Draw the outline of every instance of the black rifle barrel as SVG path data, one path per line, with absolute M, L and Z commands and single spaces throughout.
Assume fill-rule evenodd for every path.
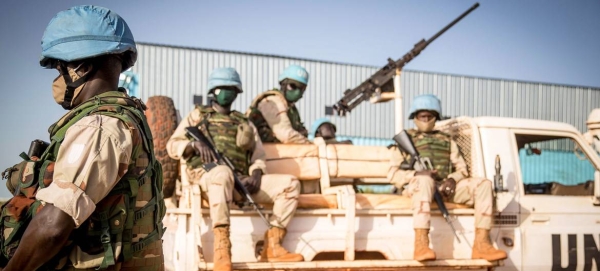
M 401 58 L 396 61 L 389 59 L 387 64 L 362 83 L 357 87 L 353 89 L 349 89 L 345 91 L 343 96 L 337 103 L 333 105 L 333 109 L 337 112 L 338 115 L 343 116 L 350 112 L 357 106 L 364 101 L 368 100 L 372 95 L 376 89 L 381 87 L 391 80 L 394 74 L 396 69 L 401 69 L 409 62 L 417 56 L 432 42 L 479 6 L 479 3 L 475 3 L 474 5 L 449 24 L 439 31 L 428 40 L 423 39 L 413 46 L 413 48 Z
M 194 139 L 207 145 L 217 160 L 223 163 L 231 169 L 233 173 L 234 181 L 234 186 L 237 191 L 244 196 L 250 205 L 252 205 L 262 219 L 269 228 L 273 227 L 268 221 L 264 215 L 259 208 L 256 202 L 252 199 L 251 195 L 235 173 L 235 168 L 231 162 L 227 157 L 220 155 L 216 148 L 204 134 L 196 127 L 186 127 L 186 132 Z

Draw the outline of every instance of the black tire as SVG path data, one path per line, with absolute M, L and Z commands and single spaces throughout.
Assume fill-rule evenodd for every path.
M 153 143 L 155 155 L 158 161 L 162 164 L 163 174 L 163 192 L 164 198 L 169 198 L 175 195 L 176 182 L 179 176 L 179 161 L 169 157 L 166 148 L 167 142 L 177 127 L 177 114 L 172 98 L 165 96 L 151 96 L 146 103 L 147 107 L 145 114 L 148 120 L 149 126 L 153 136 Z

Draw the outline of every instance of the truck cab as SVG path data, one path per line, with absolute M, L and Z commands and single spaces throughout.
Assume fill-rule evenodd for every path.
M 600 159 L 573 126 L 564 123 L 535 120 L 489 117 L 460 117 L 438 122 L 436 127 L 450 134 L 457 143 L 473 177 L 483 177 L 493 181 L 495 202 L 494 226 L 491 234 L 494 245 L 508 253 L 508 259 L 496 262 L 470 259 L 474 233 L 474 210 L 464 205 L 446 203 L 460 239 L 457 239 L 439 211 L 432 209 L 431 246 L 438 256 L 437 261 L 419 262 L 412 260 L 414 239 L 409 198 L 396 194 L 371 194 L 356 192 L 355 184 L 366 185 L 389 184 L 387 176 L 397 149 L 377 146 L 329 145 L 318 139 L 311 145 L 265 144 L 268 173 L 285 173 L 297 176 L 303 184 L 304 192 L 299 198 L 299 205 L 283 244 L 288 250 L 304 255 L 305 263 L 260 263 L 259 257 L 266 225 L 251 207 L 231 207 L 231 237 L 234 268 L 252 270 L 302 269 L 421 270 L 598 270 L 600 262 L 600 185 Z M 182 178 L 178 207 L 168 208 L 165 224 L 168 228 L 164 238 L 166 268 L 172 270 L 211 270 L 213 234 L 207 205 L 198 185 Z M 262 211 L 268 216 L 270 206 L 263 206 Z
M 497 208 L 496 223 L 501 240 L 512 239 L 513 249 L 509 251 L 509 258 L 505 261 L 507 270 L 598 270 L 600 262 L 599 242 L 600 238 L 599 175 L 598 171 L 600 162 L 594 150 L 590 148 L 579 132 L 572 125 L 547 121 L 488 117 L 472 119 L 478 128 L 481 152 L 474 157 L 483 159 L 476 170 L 489 179 L 494 180 L 494 157 L 498 155 L 501 162 L 501 173 L 504 178 L 504 191 L 497 191 Z

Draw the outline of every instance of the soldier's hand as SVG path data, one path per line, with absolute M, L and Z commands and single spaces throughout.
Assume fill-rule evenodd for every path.
M 184 152 L 184 158 L 188 158 L 192 156 L 192 155 L 196 155 L 200 157 L 204 163 L 208 163 L 217 161 L 214 155 L 209 147 L 203 143 L 198 141 L 191 141 L 186 147 L 186 148 Z
M 440 187 L 440 193 L 441 193 L 447 197 L 449 198 L 453 195 L 454 195 L 456 187 L 456 181 L 452 178 L 446 178 Z
M 262 175 L 262 171 L 259 169 L 257 169 L 253 171 L 251 176 L 247 176 L 242 179 L 241 181 L 251 195 L 252 194 L 256 193 L 260 190 Z
M 415 176 L 428 176 L 435 180 L 436 179 L 438 179 L 437 170 L 423 170 L 415 172 Z

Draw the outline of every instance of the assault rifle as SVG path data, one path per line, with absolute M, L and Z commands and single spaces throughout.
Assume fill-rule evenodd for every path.
M 479 6 L 479 3 L 475 3 L 471 8 L 466 11 L 448 25 L 438 32 L 428 40 L 423 39 L 414 45 L 414 48 L 397 61 L 394 61 L 390 58 L 388 58 L 388 64 L 383 67 L 369 78 L 363 82 L 357 87 L 351 90 L 349 89 L 344 92 L 344 96 L 332 107 L 340 116 L 344 116 L 352 110 L 362 102 L 367 100 L 375 93 L 378 88 L 382 91 L 388 90 L 383 86 L 388 86 L 396 72 L 396 70 L 400 70 L 409 62 L 421 53 L 427 46 L 455 24 Z
M 434 169 L 429 158 L 425 157 L 421 157 L 415 147 L 410 136 L 404 129 L 403 131 L 393 137 L 393 139 L 397 144 L 400 150 L 410 155 L 410 159 L 409 164 L 410 168 L 414 168 L 416 170 L 432 170 Z M 446 221 L 450 226 L 459 243 L 460 243 L 460 238 L 459 238 L 453 225 L 447 209 L 441 195 L 436 187 L 434 190 L 434 198 L 443 216 Z
M 245 197 L 249 204 L 252 205 L 259 215 L 269 228 L 272 227 L 260 209 L 256 202 L 252 199 L 251 195 L 235 173 L 235 168 L 231 161 L 225 156 L 222 156 L 215 147 L 211 140 L 210 140 L 196 127 L 186 127 L 186 133 L 190 136 L 195 140 L 203 143 L 208 146 L 211 151 L 216 159 L 217 159 L 217 163 L 227 166 L 233 171 L 234 182 L 234 186 L 237 191 L 244 197 Z

